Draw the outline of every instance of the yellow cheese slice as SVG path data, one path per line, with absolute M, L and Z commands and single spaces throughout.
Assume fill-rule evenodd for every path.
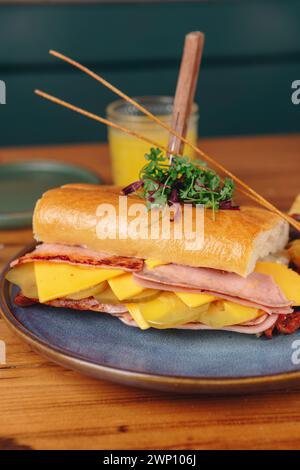
M 138 305 L 130 303 L 129 303 L 125 305 L 134 320 L 140 329 L 144 330 L 150 328 L 151 325 L 144 319 L 138 306 Z
M 38 299 L 38 292 L 36 284 L 35 276 L 34 267 L 33 263 L 25 263 L 25 264 L 12 268 L 6 275 L 6 279 L 10 282 L 18 286 L 21 290 L 24 296 L 33 299 Z
M 256 272 L 272 276 L 277 285 L 279 286 L 286 297 L 289 300 L 295 305 L 300 305 L 300 275 L 296 272 L 290 269 L 285 265 L 277 263 L 267 262 L 257 262 L 255 269 L 255 273 Z
M 217 299 L 214 296 L 210 295 L 197 293 L 179 292 L 175 292 L 175 293 L 188 307 L 192 307 L 192 308 L 207 304 Z
M 152 269 L 157 266 L 168 264 L 169 263 L 166 263 L 160 260 L 148 259 L 144 261 L 146 262 L 145 263 L 147 267 L 147 268 Z
M 39 300 L 41 303 L 58 298 L 67 296 L 71 294 L 94 286 L 104 281 L 123 274 L 125 271 L 114 269 L 106 269 L 91 267 L 87 267 L 77 266 L 65 263 L 34 262 L 35 274 Z
M 228 326 L 236 325 L 250 321 L 256 318 L 263 313 L 257 309 L 245 306 L 228 301 L 218 301 L 210 304 L 208 309 L 199 315 L 199 320 L 200 322 L 213 328 L 222 328 Z
M 115 279 L 110 279 L 108 282 L 110 287 L 119 300 L 129 299 L 139 294 L 145 290 L 145 288 L 137 284 L 134 280 L 132 274 L 127 273 Z

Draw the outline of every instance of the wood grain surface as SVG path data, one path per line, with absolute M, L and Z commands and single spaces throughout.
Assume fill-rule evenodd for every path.
M 6 346 L 6 364 L 0 364 L 0 449 L 300 449 L 300 391 L 291 391 L 239 397 L 189 396 L 179 396 L 136 389 L 90 379 L 55 365 L 37 354 L 10 332 L 3 319 L 0 319 L 0 341 L 4 341 Z M 299 179 L 300 169 L 300 135 L 287 136 L 202 140 L 202 147 L 236 173 L 282 209 L 287 210 L 300 189 Z M 59 147 L 20 149 L 0 149 L 0 161 L 40 158 L 47 158 L 79 163 L 98 172 L 106 181 L 110 180 L 108 153 L 106 146 L 93 144 Z M 0 251 L 0 262 L 1 266 L 32 238 L 30 231 L 0 232 L 0 242 L 6 245 Z

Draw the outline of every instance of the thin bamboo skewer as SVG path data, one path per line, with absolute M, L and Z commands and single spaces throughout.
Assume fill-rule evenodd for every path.
M 155 147 L 165 151 L 167 153 L 169 148 L 148 138 L 132 130 L 101 117 L 84 109 L 71 104 L 65 101 L 36 88 L 33 92 L 37 95 L 45 99 L 55 103 L 61 106 L 69 109 L 91 119 L 118 130 L 128 134 L 141 140 Z M 198 165 L 201 169 L 206 170 L 206 167 L 200 165 Z
M 160 119 L 145 108 L 102 77 L 76 61 L 54 50 L 50 50 L 49 53 L 54 56 L 62 60 L 79 69 L 102 84 L 146 115 L 152 120 L 172 134 L 195 151 L 197 154 L 231 178 L 245 189 L 237 188 L 241 193 L 254 200 L 274 212 L 285 220 L 300 232 L 300 223 L 286 214 L 282 212 L 258 193 L 231 172 L 224 167 L 203 151 L 187 140 L 186 138 L 179 134 L 167 124 L 160 120 Z
M 143 136 L 136 132 L 106 119 L 101 117 L 82 108 L 78 107 L 47 93 L 37 89 L 33 92 L 41 97 L 69 109 L 89 118 L 111 127 L 115 129 L 119 130 L 148 143 L 149 144 L 161 149 L 167 152 L 168 148 L 144 136 Z
M 40 90 L 36 89 L 35 94 L 59 105 L 66 108 L 78 113 L 84 116 L 121 131 L 139 139 L 147 143 L 163 150 L 166 152 L 169 150 L 164 146 L 138 133 L 99 116 L 69 103 L 54 96 L 46 93 Z M 260 200 L 254 196 L 245 192 L 240 190 L 245 194 L 252 199 L 258 203 L 261 204 Z M 198 165 L 201 169 L 206 169 L 204 166 Z
M 38 89 L 33 92 L 39 96 L 54 103 L 71 110 L 91 119 L 126 133 L 143 141 L 147 143 L 163 150 L 167 153 L 168 148 L 136 132 L 115 123 L 83 109 L 49 94 Z M 252 199 L 259 203 L 260 203 L 259 199 L 258 199 L 251 195 L 249 195 Z M 204 170 L 207 169 L 200 165 L 197 165 Z

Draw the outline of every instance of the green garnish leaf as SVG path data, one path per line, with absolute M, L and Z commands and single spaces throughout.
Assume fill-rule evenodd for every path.
M 225 178 L 223 182 L 218 174 L 213 170 L 207 167 L 206 163 L 199 161 L 191 161 L 186 157 L 177 155 L 173 156 L 171 164 L 167 158 L 160 149 L 151 148 L 149 153 L 144 156 L 148 163 L 141 169 L 139 181 L 133 183 L 124 189 L 122 193 L 138 192 L 139 196 L 147 200 L 147 208 L 158 207 L 162 207 L 167 204 L 182 203 L 189 203 L 194 205 L 201 204 L 207 208 L 211 208 L 214 212 L 220 209 L 238 209 L 238 206 L 234 206 L 232 201 L 234 192 L 234 182 L 229 178 Z

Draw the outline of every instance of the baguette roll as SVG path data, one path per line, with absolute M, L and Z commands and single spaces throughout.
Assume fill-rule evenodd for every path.
M 120 188 L 109 186 L 102 186 L 79 184 L 73 184 L 50 190 L 43 195 L 36 205 L 33 218 L 33 227 L 35 239 L 40 242 L 83 246 L 96 251 L 122 256 L 159 260 L 165 263 L 172 263 L 200 267 L 206 267 L 236 273 L 245 277 L 253 271 L 257 260 L 284 248 L 288 240 L 288 223 L 277 215 L 264 209 L 256 207 L 243 206 L 238 210 L 219 210 L 213 219 L 211 210 L 205 210 L 204 217 L 204 244 L 200 250 L 190 250 L 186 248 L 185 239 L 175 239 L 171 230 L 171 240 L 157 239 L 135 239 L 129 238 L 119 239 L 118 230 L 114 238 L 114 224 L 108 224 L 107 231 L 111 230 L 111 238 L 100 239 L 96 232 L 99 221 L 97 210 L 100 204 L 112 204 L 118 214 Z M 131 194 L 127 199 L 128 207 L 135 203 L 143 204 L 143 200 Z M 128 217 L 129 223 L 134 217 Z

